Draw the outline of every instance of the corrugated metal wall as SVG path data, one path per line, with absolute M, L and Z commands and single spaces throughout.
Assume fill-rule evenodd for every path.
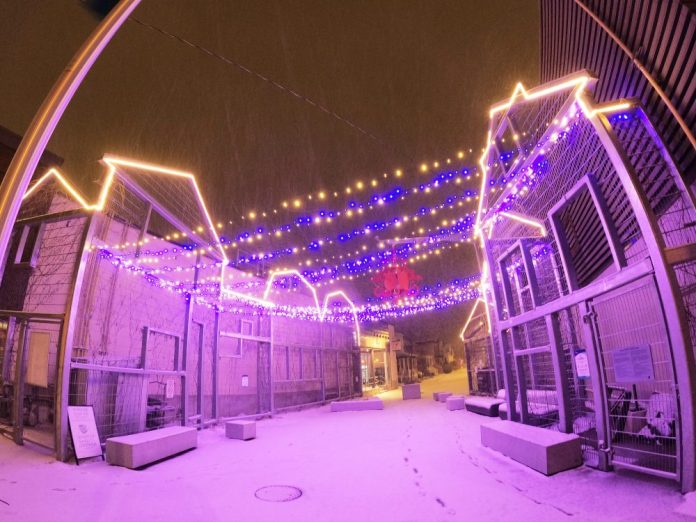
M 546 82 L 584 68 L 598 76 L 599 80 L 595 93 L 597 101 L 635 97 L 640 99 L 648 115 L 667 146 L 682 174 L 690 184 L 696 181 L 696 151 L 672 114 L 627 53 L 618 46 L 601 26 L 573 0 L 541 0 L 541 83 Z M 696 3 L 676 0 L 624 0 L 620 1 L 581 0 L 629 49 L 661 87 L 693 133 L 696 128 Z

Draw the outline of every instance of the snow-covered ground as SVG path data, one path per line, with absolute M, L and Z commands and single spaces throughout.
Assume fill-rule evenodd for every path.
M 685 502 L 674 483 L 634 474 L 600 472 L 584 467 L 548 478 L 480 445 L 479 425 L 497 421 L 461 411 L 449 411 L 431 399 L 433 391 L 463 392 L 464 375 L 461 371 L 424 381 L 422 400 L 401 401 L 399 390 L 382 394 L 386 402 L 384 411 L 330 413 L 328 406 L 285 414 L 257 423 L 257 439 L 245 442 L 225 439 L 222 428 L 200 432 L 198 449 L 136 472 L 94 461 L 78 466 L 60 463 L 4 439 L 0 440 L 0 521 L 177 521 L 393 521 L 588 520 L 695 520 L 676 511 L 696 512 L 694 502 Z M 301 499 L 279 503 L 261 501 L 253 495 L 258 488 L 270 485 L 293 485 L 304 491 Z

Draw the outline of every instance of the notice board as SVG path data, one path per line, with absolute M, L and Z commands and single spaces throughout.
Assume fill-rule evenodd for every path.
M 615 376 L 616 383 L 637 383 L 637 382 L 654 380 L 654 369 L 650 345 L 640 345 L 616 349 L 611 352 L 612 356 Z

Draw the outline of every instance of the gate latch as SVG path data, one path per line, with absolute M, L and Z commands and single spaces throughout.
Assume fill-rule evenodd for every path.
M 597 315 L 596 312 L 592 311 L 583 315 L 582 318 L 584 323 L 588 324 L 595 319 Z

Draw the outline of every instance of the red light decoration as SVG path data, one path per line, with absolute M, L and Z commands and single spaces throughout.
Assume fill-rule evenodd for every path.
M 403 264 L 396 264 L 392 263 L 370 279 L 374 284 L 373 294 L 380 299 L 399 298 L 417 294 L 419 287 L 418 283 L 423 279 L 413 269 Z

